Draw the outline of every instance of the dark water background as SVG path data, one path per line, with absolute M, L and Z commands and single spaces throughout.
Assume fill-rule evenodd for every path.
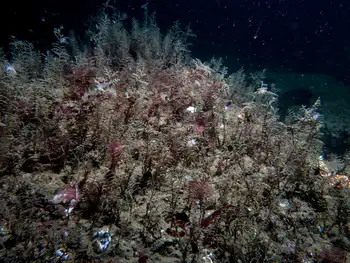
M 285 0 L 253 1 L 235 0 L 179 0 L 175 1 L 167 0 L 125 0 L 123 1 L 110 1 L 109 4 L 114 5 L 129 18 L 135 17 L 141 20 L 144 10 L 141 6 L 147 3 L 149 12 L 155 11 L 158 24 L 163 30 L 168 29 L 176 19 L 184 26 L 189 24 L 197 37 L 192 40 L 193 45 L 191 49 L 194 56 L 204 60 L 214 55 L 224 58 L 226 64 L 232 71 L 242 66 L 248 69 L 281 68 L 304 73 L 319 73 L 331 75 L 346 83 L 350 83 L 350 29 L 350 1 L 321 1 Z M 91 15 L 95 15 L 104 2 L 88 0 L 54 1 L 25 1 L 8 1 L 2 3 L 1 14 L 1 45 L 6 47 L 7 43 L 12 39 L 25 39 L 33 41 L 41 49 L 46 49 L 55 38 L 52 32 L 54 28 L 63 25 L 67 31 L 73 31 L 77 34 L 83 34 L 86 23 Z

